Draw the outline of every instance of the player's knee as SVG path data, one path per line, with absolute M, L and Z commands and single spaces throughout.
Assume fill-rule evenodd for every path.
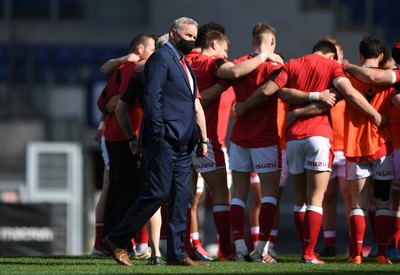
M 383 201 L 388 201 L 390 196 L 391 180 L 378 180 L 374 179 L 374 197 L 375 199 L 379 199 Z

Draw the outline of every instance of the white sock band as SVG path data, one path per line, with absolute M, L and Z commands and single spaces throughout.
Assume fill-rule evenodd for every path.
M 239 206 L 243 208 L 245 208 L 245 202 L 237 198 L 232 198 L 231 202 L 231 206 L 234 205 Z
M 269 203 L 275 205 L 276 207 L 277 203 L 277 202 L 276 198 L 272 197 L 263 197 L 261 200 L 261 204 Z

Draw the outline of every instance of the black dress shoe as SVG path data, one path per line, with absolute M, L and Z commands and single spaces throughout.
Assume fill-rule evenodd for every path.
M 114 260 L 123 265 L 132 266 L 133 266 L 133 264 L 130 260 L 129 258 L 126 250 L 122 248 L 117 247 L 111 240 L 106 237 L 102 240 L 102 244 L 105 249 L 110 252 L 110 253 L 114 259 Z
M 160 265 L 162 264 L 161 259 L 162 258 L 158 256 L 154 256 L 154 257 L 149 258 L 148 263 L 148 265 Z
M 196 263 L 188 257 L 174 262 L 167 262 L 167 265 L 172 265 L 189 266 L 201 267 L 205 267 L 209 266 L 209 264 L 203 263 Z

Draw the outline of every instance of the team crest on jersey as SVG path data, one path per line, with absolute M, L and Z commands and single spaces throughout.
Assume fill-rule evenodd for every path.
M 364 90 L 364 93 L 368 102 L 371 103 L 376 93 L 376 90 L 372 88 L 368 88 L 367 90 Z

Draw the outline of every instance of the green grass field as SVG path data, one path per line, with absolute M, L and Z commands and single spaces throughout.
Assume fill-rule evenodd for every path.
M 164 265 L 160 266 L 147 266 L 147 261 L 134 261 L 135 267 L 129 267 L 118 265 L 112 258 L 97 258 L 89 256 L 82 256 L 78 257 L 0 257 L 0 274 L 52 274 L 56 275 L 61 274 L 307 274 L 311 273 L 324 274 L 373 274 L 377 275 L 384 274 L 400 274 L 400 260 L 393 261 L 393 265 L 379 265 L 375 264 L 373 259 L 366 258 L 363 264 L 358 266 L 345 264 L 346 257 L 325 258 L 327 263 L 324 265 L 308 265 L 299 263 L 299 256 L 283 256 L 284 263 L 265 264 L 257 263 L 215 262 L 211 262 L 209 267 L 190 267 L 168 266 Z

